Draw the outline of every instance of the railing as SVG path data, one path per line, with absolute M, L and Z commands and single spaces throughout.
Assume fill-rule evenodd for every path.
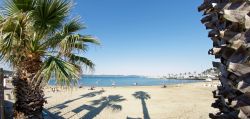
M 4 84 L 3 86 L 4 80 L 4 73 L 2 68 L 0 68 L 0 119 L 4 119 Z

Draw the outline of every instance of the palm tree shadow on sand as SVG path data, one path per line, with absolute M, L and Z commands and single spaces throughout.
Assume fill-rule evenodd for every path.
M 114 111 L 118 111 L 122 110 L 122 106 L 117 104 L 118 103 L 126 100 L 126 99 L 119 95 L 110 95 L 107 97 L 103 97 L 97 100 L 93 100 L 91 105 L 94 106 L 101 105 L 91 110 L 85 115 L 81 118 L 86 119 L 92 119 L 99 114 L 100 114 L 101 111 L 106 108 L 111 108 L 112 110 L 112 111 L 116 112 Z
M 140 99 L 141 101 L 143 112 L 144 118 L 142 119 L 150 119 L 149 113 L 146 105 L 146 101 L 144 100 L 147 100 L 151 98 L 149 94 L 147 92 L 141 91 L 137 91 L 139 92 L 134 92 L 136 93 L 132 94 L 136 99 Z M 131 119 L 129 117 L 126 119 Z
M 56 105 L 52 107 L 48 108 L 48 110 L 54 109 L 55 108 L 59 109 L 59 111 L 54 113 L 55 115 L 59 116 L 60 112 L 61 114 L 60 110 L 68 107 L 67 104 L 83 98 L 89 98 L 94 97 L 98 95 L 100 95 L 106 91 L 103 90 L 99 90 L 101 91 L 95 91 L 85 94 L 82 95 L 78 98 L 66 101 L 61 104 Z M 86 105 L 82 105 L 84 106 L 77 108 L 79 109 L 74 109 L 78 112 L 81 108 L 83 111 L 83 107 L 88 107 Z M 62 115 L 64 115 L 68 113 L 68 112 L 64 114 Z

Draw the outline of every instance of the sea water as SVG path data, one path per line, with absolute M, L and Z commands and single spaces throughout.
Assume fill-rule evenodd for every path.
M 151 78 L 139 76 L 117 76 L 99 75 L 84 75 L 86 76 L 82 76 L 78 82 L 78 85 L 81 86 L 113 86 L 111 85 L 120 86 L 131 86 L 135 85 L 142 86 L 154 86 L 166 84 L 167 85 L 178 84 L 187 83 L 202 82 L 202 80 L 198 80 L 182 79 L 183 80 L 175 79 L 161 79 Z M 48 83 L 51 85 L 55 85 L 56 84 L 56 80 L 52 80 Z

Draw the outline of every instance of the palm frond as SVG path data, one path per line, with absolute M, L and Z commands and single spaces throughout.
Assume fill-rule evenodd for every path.
M 80 40 L 78 39 L 81 39 L 81 36 L 78 34 L 70 34 L 72 35 L 68 35 L 63 39 L 62 40 L 59 44 L 59 48 L 61 53 L 64 54 L 70 54 L 73 50 L 77 50 L 81 52 L 83 51 L 83 53 L 86 49 L 87 45 L 86 44 L 85 45 L 83 41 L 82 43 L 78 41 Z
M 33 53 L 31 54 L 36 54 L 38 57 L 38 55 L 41 56 L 43 56 L 41 55 L 46 53 L 46 50 L 43 46 L 42 48 L 42 44 L 41 46 L 39 40 L 35 39 L 31 39 L 33 40 L 29 40 L 27 47 L 28 52 Z
M 10 16 L 21 11 L 24 12 L 33 10 L 35 5 L 36 0 L 4 0 L 4 5 L 5 7 L 0 8 L 3 9 L 5 15 Z
M 71 7 L 72 6 L 70 1 L 68 0 L 39 0 L 36 2 L 36 6 L 33 12 L 33 17 L 35 21 L 35 26 L 40 30 L 50 30 L 54 31 L 55 29 L 60 27 L 62 23 L 68 15 L 69 11 Z
M 76 17 L 74 18 L 64 25 L 63 30 L 63 34 L 70 34 L 78 31 L 82 29 L 86 28 L 80 21 L 80 17 Z
M 28 29 L 29 24 L 27 21 L 27 17 L 29 17 L 25 14 L 20 13 L 18 14 L 13 15 L 10 17 L 8 17 L 5 19 L 0 24 L 0 52 L 2 56 L 2 59 L 4 56 L 5 61 L 11 61 L 11 63 L 18 64 L 19 59 L 23 57 L 25 55 L 22 51 L 26 50 L 26 46 L 27 40 L 29 37 L 29 32 L 25 29 Z
M 0 51 L 2 55 L 8 54 L 12 50 L 13 46 L 12 43 L 13 45 L 13 34 L 11 33 L 5 33 L 7 34 L 3 34 L 0 39 Z
M 90 36 L 82 36 L 79 34 L 73 34 L 66 36 L 60 43 L 60 52 L 64 54 L 68 54 L 72 52 L 74 50 L 80 51 L 81 52 L 85 52 L 87 48 L 87 44 L 86 43 L 100 44 L 99 41 L 94 38 Z
M 97 39 L 97 38 L 94 37 L 89 35 L 84 35 L 86 36 L 82 36 L 77 40 L 80 41 L 88 43 L 92 43 L 98 45 L 100 45 L 100 43 Z
M 48 81 L 50 79 L 52 75 L 54 75 L 57 83 L 59 85 L 65 85 L 70 86 L 70 84 L 72 84 L 76 85 L 79 78 L 80 72 L 81 72 L 79 68 L 79 67 L 63 60 L 59 58 L 52 56 L 50 56 L 44 63 L 43 68 L 42 66 L 42 71 L 41 75 L 45 77 Z
M 73 47 L 78 51 L 82 51 L 83 52 L 87 51 L 88 45 L 78 42 L 78 43 L 73 44 Z
M 3 34 L 9 32 L 15 32 L 16 30 L 17 25 L 18 21 L 17 22 L 16 15 L 15 17 L 11 17 L 7 19 L 3 20 L 3 22 L 1 22 L 0 26 L 1 30 L 1 34 Z
M 73 54 L 69 54 L 71 55 L 68 55 L 69 60 L 74 63 L 77 63 L 82 64 L 88 67 L 92 70 L 94 70 L 94 68 L 95 64 L 90 60 L 84 57 L 78 56 Z
M 3 34 L 0 35 L 0 56 L 1 54 L 0 60 L 3 61 L 11 63 L 13 66 L 17 64 L 20 60 L 20 59 L 22 56 L 21 52 L 20 54 L 14 54 L 13 52 L 19 48 L 14 48 L 15 44 L 15 40 L 17 40 L 12 36 L 14 35 L 10 32 L 7 33 Z
M 72 52 L 74 50 L 81 51 L 79 52 L 84 52 L 86 51 L 88 46 L 87 45 L 86 43 L 89 43 L 100 44 L 99 41 L 94 38 L 90 36 L 82 36 L 78 34 L 71 34 L 66 36 L 62 34 L 58 33 L 52 37 L 47 40 L 42 44 L 44 48 L 45 47 L 55 49 L 55 48 L 59 48 L 60 52 L 63 54 L 68 54 Z
M 5 15 L 9 16 L 15 13 L 19 12 L 19 10 L 17 6 L 16 5 L 13 0 L 5 0 L 4 3 L 4 7 L 1 7 L 2 10 L 4 14 Z
M 41 45 L 42 47 L 47 48 L 52 48 L 53 49 L 57 47 L 58 45 L 62 40 L 65 36 L 59 33 L 54 33 L 54 35 L 45 40 Z
M 62 31 L 56 33 L 42 44 L 44 47 L 51 48 L 59 48 L 60 52 L 64 54 L 67 54 L 74 50 L 77 50 L 81 52 L 85 52 L 87 49 L 87 44 L 85 43 L 91 43 L 95 44 L 100 45 L 100 42 L 95 38 L 89 35 L 83 36 L 79 34 L 71 34 L 74 32 L 81 29 L 82 27 L 80 23 L 78 23 L 78 20 L 72 20 L 72 21 L 65 25 L 64 26 Z
M 11 19 L 8 19 L 3 22 L 1 22 L 0 27 L 1 28 L 0 31 L 0 52 L 2 56 L 2 57 L 9 56 L 12 50 L 13 46 L 15 46 L 16 43 L 17 45 L 16 38 L 16 30 L 17 24 L 15 24 L 15 20 L 12 19 L 14 18 L 9 18 Z
M 71 34 L 73 35 L 68 35 L 63 39 L 61 41 L 58 46 L 59 46 L 60 53 L 64 54 L 68 54 L 72 52 L 74 48 L 74 45 L 76 41 L 76 38 L 77 40 L 79 36 L 77 35 Z
M 1 23 L 4 19 L 3 15 L 2 15 L 0 11 L 0 21 Z
M 15 4 L 19 10 L 22 10 L 22 12 L 30 11 L 34 9 L 36 0 L 12 0 Z

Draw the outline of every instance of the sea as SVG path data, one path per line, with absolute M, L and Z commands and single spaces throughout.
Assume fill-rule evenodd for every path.
M 152 78 L 141 76 L 130 76 L 112 75 L 83 75 L 85 76 L 81 76 L 80 80 L 78 81 L 78 85 L 81 86 L 99 86 L 103 87 L 118 86 L 136 86 L 134 85 L 141 86 L 151 86 L 168 85 L 178 84 L 191 83 L 198 82 L 202 82 L 205 80 L 187 79 L 160 79 Z M 56 85 L 56 81 L 52 79 L 51 81 L 50 79 L 49 85 Z

